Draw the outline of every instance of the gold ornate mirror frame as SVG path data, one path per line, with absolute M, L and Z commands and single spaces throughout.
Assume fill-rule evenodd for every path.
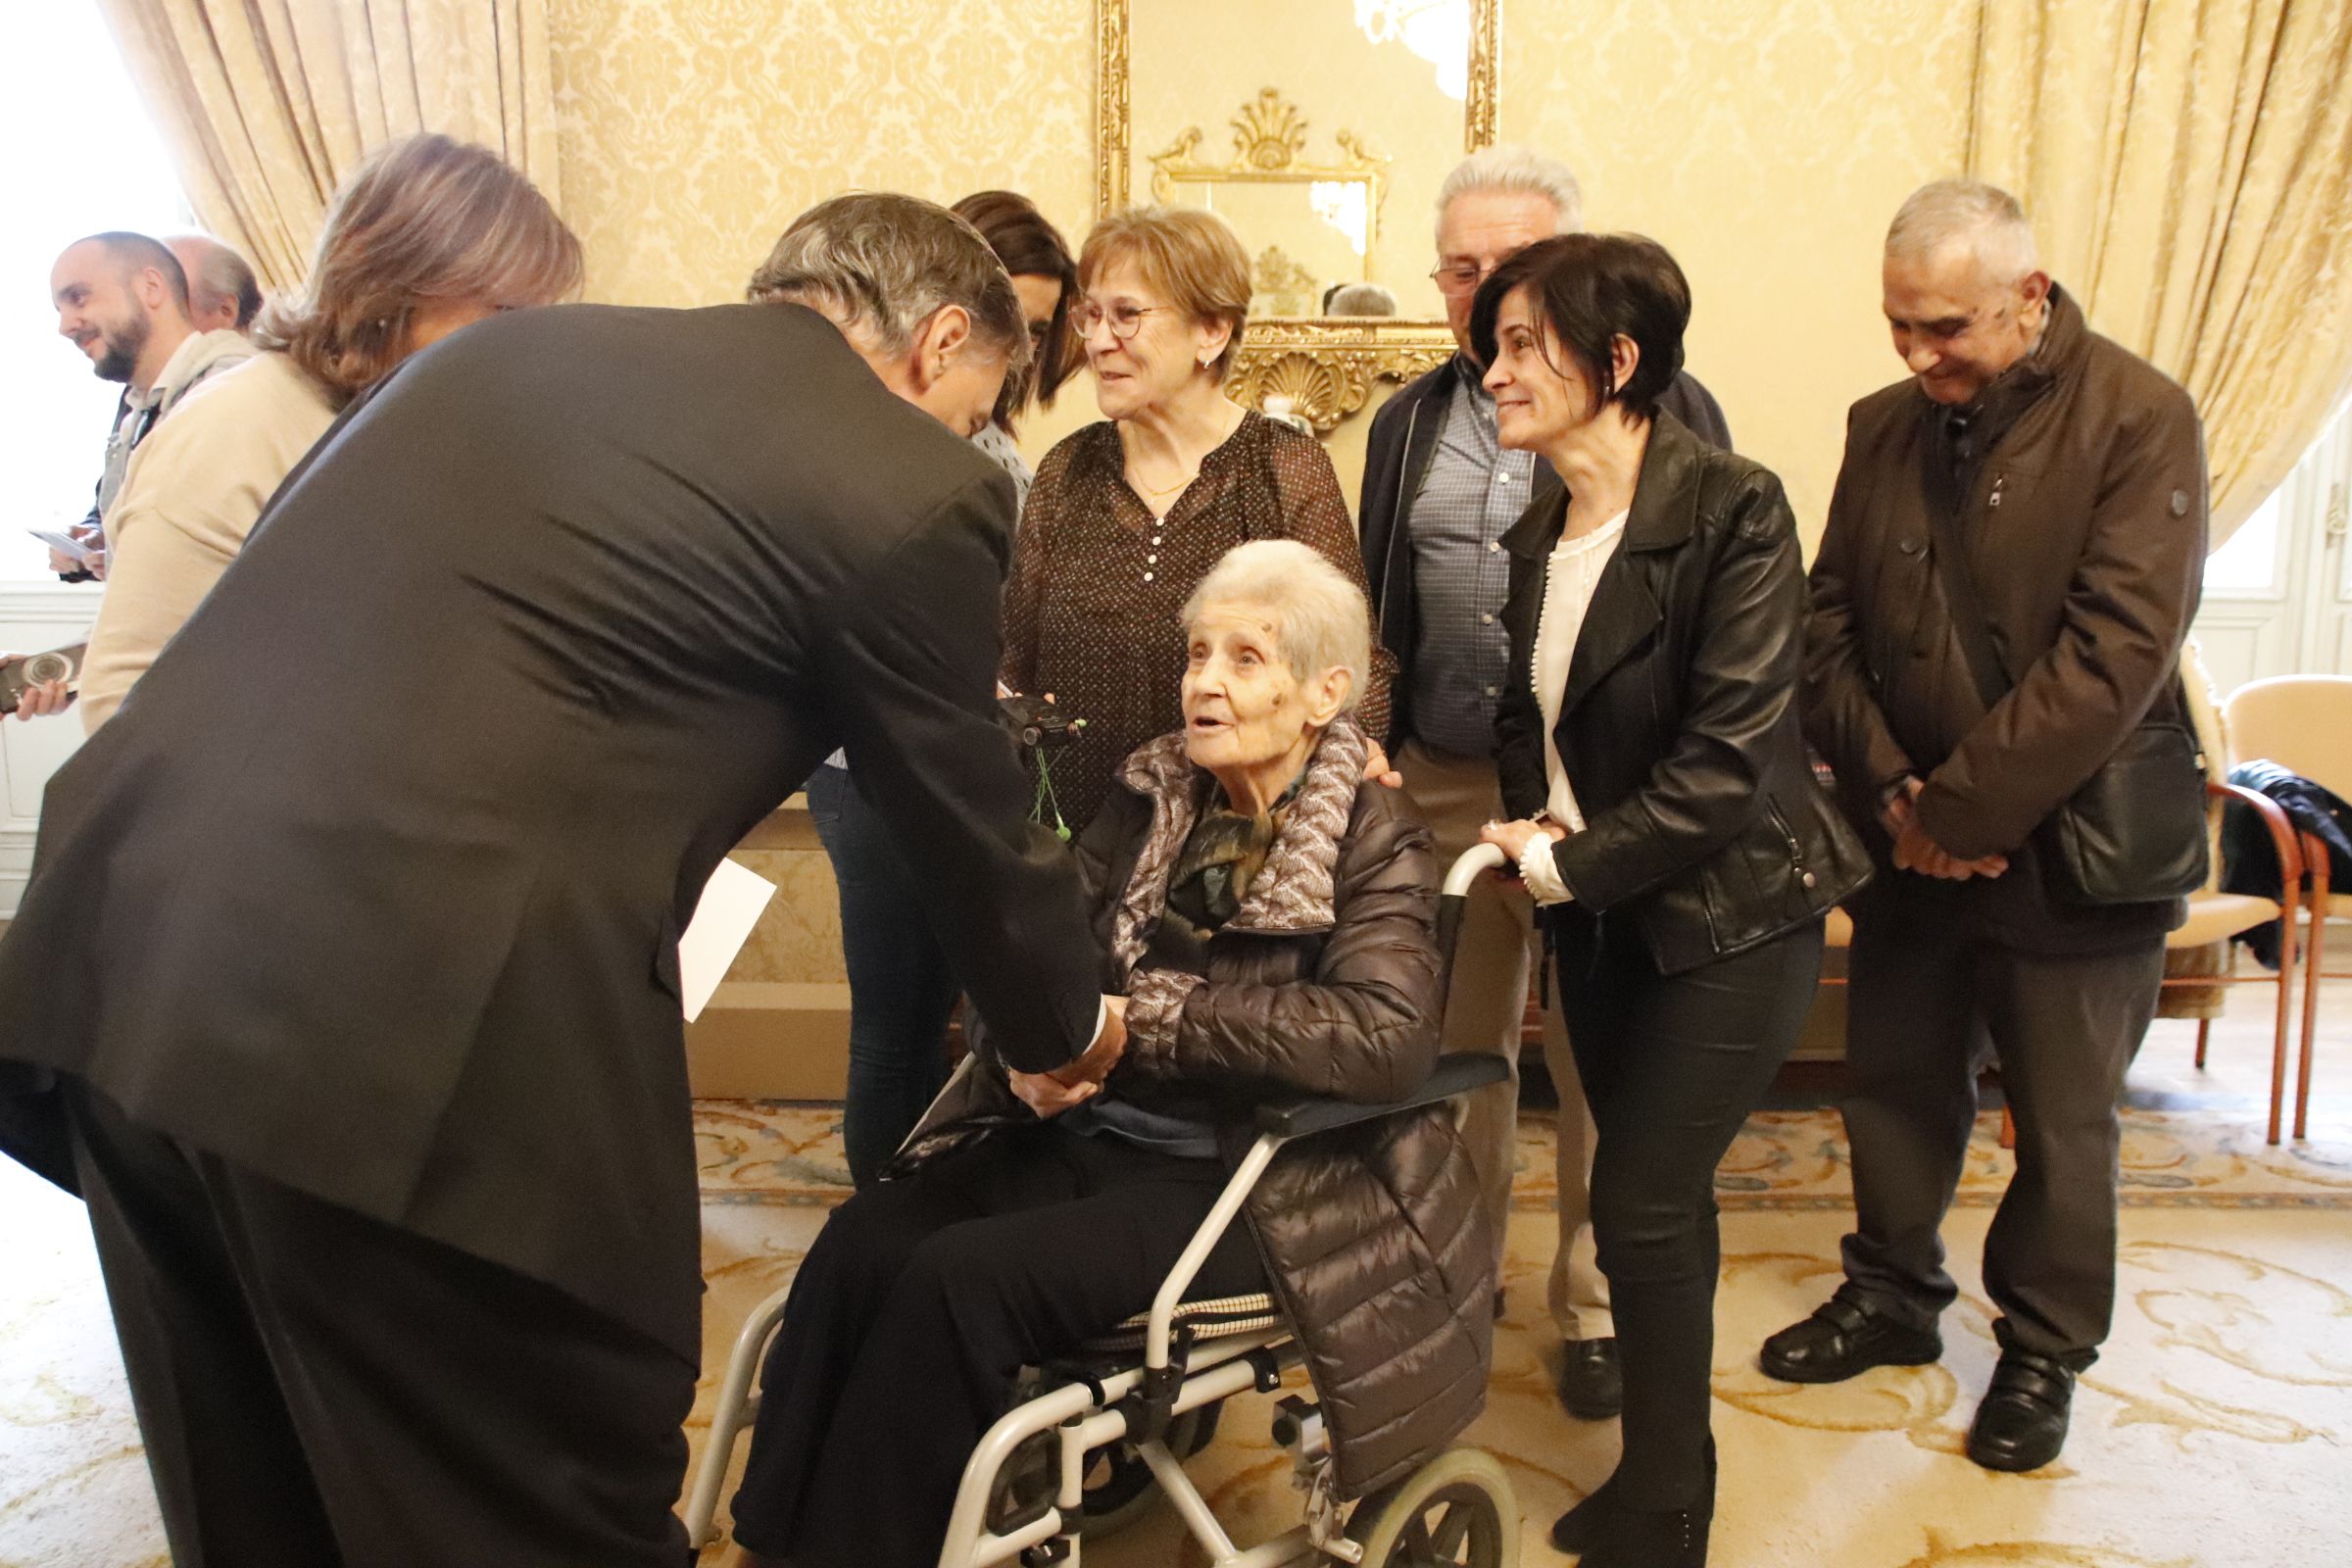
M 1444 318 L 1278 318 L 1251 320 L 1236 362 L 1229 394 L 1246 407 L 1262 408 L 1269 397 L 1284 397 L 1322 433 L 1364 406 L 1376 381 L 1410 379 L 1444 363 L 1456 349 Z M 1097 210 L 1102 217 L 1129 206 L 1132 136 L 1130 86 L 1130 0 L 1097 0 L 1098 51 Z M 1499 92 L 1498 67 L 1499 0 L 1472 0 L 1464 140 L 1466 153 L 1494 143 Z M 1164 198 L 1177 179 L 1236 176 L 1235 172 L 1192 165 L 1194 136 L 1190 135 L 1154 159 L 1154 197 Z M 1371 171 L 1355 170 L 1355 177 L 1379 178 L 1375 160 Z M 1380 188 L 1374 186 L 1373 211 L 1378 213 Z

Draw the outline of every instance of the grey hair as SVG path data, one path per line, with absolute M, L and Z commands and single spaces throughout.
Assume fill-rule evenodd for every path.
M 249 329 L 262 305 L 262 295 L 254 270 L 235 250 L 211 236 L 193 233 L 170 236 L 165 241 L 166 246 L 187 245 L 199 259 L 197 267 L 187 273 L 193 311 L 205 315 L 223 306 L 232 306 L 236 330 Z
M 862 333 L 886 354 L 902 354 L 909 348 L 923 323 L 951 304 L 969 313 L 976 342 L 1006 357 L 1008 381 L 1024 372 L 1030 357 L 1030 340 L 1017 296 L 1003 266 L 979 230 L 944 207 L 902 194 L 875 192 L 841 195 L 813 206 L 793 221 L 750 280 L 746 296 L 754 302 L 784 302 L 808 305 L 846 330 Z
M 1395 317 L 1398 311 L 1397 300 L 1389 289 L 1376 283 L 1358 282 L 1343 286 L 1334 291 L 1324 313 L 1330 317 Z
M 1436 202 L 1436 217 L 1441 225 L 1451 203 L 1461 196 L 1476 193 L 1533 194 L 1546 198 L 1557 212 L 1556 233 L 1576 232 L 1584 226 L 1581 185 L 1568 166 L 1524 145 L 1505 144 L 1482 148 L 1456 165 L 1442 183 Z
M 1973 178 L 1948 178 L 1925 184 L 1903 201 L 1886 233 L 1886 252 L 1890 258 L 1922 258 L 1956 240 L 1965 240 L 1992 282 L 2009 286 L 2037 270 L 2037 252 L 2032 224 L 2016 197 L 2002 188 Z
M 1363 695 L 1370 659 L 1369 611 L 1364 593 L 1325 556 L 1297 540 L 1273 539 L 1248 542 L 1225 553 L 1201 580 L 1184 605 L 1182 619 L 1188 631 L 1209 605 L 1241 605 L 1267 612 L 1275 624 L 1277 650 L 1299 680 L 1306 681 L 1335 666 L 1346 668 L 1350 678 L 1343 712 L 1355 708 Z

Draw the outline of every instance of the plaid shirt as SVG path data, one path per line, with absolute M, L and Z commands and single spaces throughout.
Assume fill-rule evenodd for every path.
M 1495 711 L 1509 663 L 1508 640 L 1500 619 L 1508 585 L 1508 561 L 1499 540 L 1532 501 L 1535 454 L 1499 448 L 1494 402 L 1472 371 L 1459 374 L 1423 485 L 1409 503 L 1406 528 L 1412 556 L 1419 635 L 1411 666 L 1410 710 L 1414 736 L 1435 750 L 1472 758 L 1493 755 Z

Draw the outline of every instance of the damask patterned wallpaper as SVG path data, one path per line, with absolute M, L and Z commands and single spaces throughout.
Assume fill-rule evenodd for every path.
M 1687 343 L 1690 369 L 1723 401 L 1739 447 L 1781 472 L 1806 538 L 1818 537 L 1840 456 L 1846 406 L 1903 373 L 1880 315 L 1879 258 L 1886 226 L 1902 198 L 1922 182 L 1961 172 L 1978 4 L 1890 5 L 1875 0 L 1657 0 L 1628 8 L 1588 0 L 1503 0 L 1501 135 L 1543 146 L 1579 171 L 1592 228 L 1644 231 L 1672 249 L 1691 281 L 1695 311 Z
M 1022 0 L 1009 6 L 936 0 L 550 0 L 550 27 L 560 118 L 565 214 L 587 245 L 589 298 L 634 304 L 692 305 L 734 299 L 783 225 L 813 201 L 851 187 L 897 188 L 947 202 L 986 185 L 1021 189 L 1077 237 L 1091 217 L 1095 58 L 1093 0 Z
M 1503 0 L 1502 136 L 1535 142 L 1571 162 L 1585 181 L 1592 223 L 1649 232 L 1676 251 L 1694 284 L 1690 366 L 1724 402 L 1741 448 L 1782 471 L 1807 537 L 1817 534 L 1835 474 L 1847 404 L 1900 374 L 1878 315 L 1877 253 L 1886 219 L 1911 187 L 1960 166 L 1977 1 L 1900 7 L 1874 0 L 1660 0 L 1631 9 L 1591 0 Z M 683 305 L 731 299 L 781 226 L 810 201 L 852 185 L 891 186 L 945 200 L 993 183 L 1029 192 L 1076 242 L 1092 216 L 1094 0 L 976 5 L 945 0 L 550 0 L 565 209 L 588 246 L 590 298 Z M 1083 377 L 1025 436 L 1032 447 L 1093 416 Z M 1362 433 L 1343 428 L 1331 443 L 1352 496 Z M 1201 110 L 1221 126 L 1229 93 Z

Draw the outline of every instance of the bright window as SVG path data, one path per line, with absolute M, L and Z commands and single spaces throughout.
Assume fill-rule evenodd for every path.
M 0 580 L 51 582 L 46 550 L 24 531 L 29 527 L 55 528 L 83 516 L 89 508 L 121 384 L 98 381 L 85 355 L 58 334 L 47 282 L 57 254 L 82 234 L 118 228 L 163 235 L 198 227 L 162 138 L 147 116 L 94 0 L 9 5 L 0 21 L 0 144 L 10 148 L 6 221 L 0 224 L 0 467 L 9 490 L 8 521 L 0 526 Z
M 2286 485 L 2273 492 L 2221 548 L 2208 558 L 2203 580 L 2207 591 L 2232 595 L 2266 595 L 2277 591 L 2281 517 Z

